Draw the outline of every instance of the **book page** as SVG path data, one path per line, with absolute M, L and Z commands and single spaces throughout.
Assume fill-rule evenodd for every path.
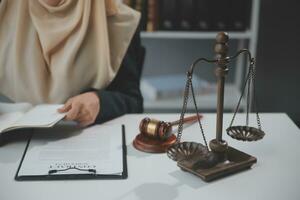
M 24 113 L 28 111 L 32 106 L 31 104 L 27 103 L 8 103 L 0 102 L 0 133 L 4 131 L 6 129 L 10 127 L 20 118 L 24 115 Z
M 67 114 L 63 113 L 58 113 L 57 109 L 62 107 L 64 105 L 54 105 L 48 104 L 50 105 L 44 104 L 46 105 L 38 105 L 33 108 L 26 113 L 24 114 L 22 118 L 15 122 L 12 128 L 25 127 L 50 127 L 52 126 L 62 119 Z
M 86 171 L 81 171 L 76 169 L 64 170 L 73 167 L 80 169 L 92 169 L 96 170 L 96 174 L 115 174 L 120 175 L 123 171 L 123 159 L 122 136 L 121 125 L 108 126 L 102 125 L 97 125 L 84 129 L 77 129 L 69 126 L 59 126 L 54 128 L 39 130 L 34 134 L 29 146 L 18 175 L 20 176 L 37 175 L 48 175 L 49 170 L 62 170 L 52 175 L 69 174 L 74 174 L 91 173 Z
M 13 113 L 8 113 L 0 114 L 0 133 L 5 131 L 5 130 L 9 128 L 20 118 L 25 114 L 21 112 L 11 112 Z
M 8 103 L 0 102 L 0 114 L 10 113 L 17 112 L 25 113 L 26 112 L 32 108 L 32 105 L 29 103 Z

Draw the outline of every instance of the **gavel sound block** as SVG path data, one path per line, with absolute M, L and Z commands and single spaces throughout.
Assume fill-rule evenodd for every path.
M 139 127 L 140 133 L 136 137 L 133 142 L 133 146 L 137 149 L 144 152 L 153 153 L 162 153 L 166 152 L 167 148 L 176 142 L 176 137 L 172 132 L 172 126 L 177 125 L 179 124 L 179 120 L 172 122 L 167 122 L 156 120 L 157 119 L 144 118 L 140 123 Z M 195 116 L 188 117 L 184 119 L 184 123 L 192 123 L 198 120 L 198 115 L 193 115 Z

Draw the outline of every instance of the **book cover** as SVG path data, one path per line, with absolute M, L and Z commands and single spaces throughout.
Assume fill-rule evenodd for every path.
M 178 9 L 178 20 L 179 24 L 178 25 L 180 30 L 192 30 L 193 25 L 195 16 L 195 13 L 194 0 L 182 0 L 178 1 L 178 7 L 181 9 Z
M 163 30 L 175 30 L 177 29 L 178 19 L 178 0 L 160 0 L 160 8 L 159 12 L 160 16 L 160 29 Z
M 252 1 L 250 0 L 246 0 L 242 1 L 238 0 L 228 0 L 229 2 L 229 13 L 231 13 L 230 16 L 229 29 L 235 31 L 241 31 L 245 30 L 250 27 L 249 26 L 252 7 Z
M 147 19 L 147 25 L 146 29 L 148 32 L 152 32 L 158 29 L 159 15 L 159 10 L 158 0 L 148 0 Z
M 197 30 L 203 31 L 207 31 L 212 29 L 212 15 L 210 11 L 209 4 L 209 0 L 194 0 L 195 14 L 195 18 L 194 29 Z
M 210 0 L 209 3 L 209 10 L 211 14 L 212 26 L 211 25 L 212 30 L 221 31 L 228 30 L 228 24 L 230 19 L 230 15 L 232 15 L 229 8 L 229 0 L 220 0 L 222 1 L 216 0 Z
M 141 16 L 140 25 L 139 25 L 141 30 L 146 30 L 147 26 L 148 12 L 147 14 L 148 10 L 147 12 L 148 4 L 148 0 L 136 0 L 135 9 L 141 13 Z

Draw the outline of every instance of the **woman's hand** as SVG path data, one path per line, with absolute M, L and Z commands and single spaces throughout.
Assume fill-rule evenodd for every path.
M 87 126 L 95 122 L 96 118 L 99 113 L 100 109 L 100 100 L 96 93 L 92 92 L 88 92 L 71 98 L 67 101 L 63 107 L 58 110 L 61 114 L 62 113 L 68 112 L 65 118 L 65 120 L 71 120 L 76 121 L 78 122 L 80 126 Z

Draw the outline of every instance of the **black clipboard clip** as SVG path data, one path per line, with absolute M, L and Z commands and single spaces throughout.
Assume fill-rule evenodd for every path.
M 52 175 L 60 172 L 67 171 L 73 169 L 81 171 L 90 172 L 88 173 L 96 174 L 97 170 L 96 172 L 96 169 L 87 169 L 79 168 L 75 166 L 70 166 L 64 169 L 52 169 L 48 171 L 48 175 Z

